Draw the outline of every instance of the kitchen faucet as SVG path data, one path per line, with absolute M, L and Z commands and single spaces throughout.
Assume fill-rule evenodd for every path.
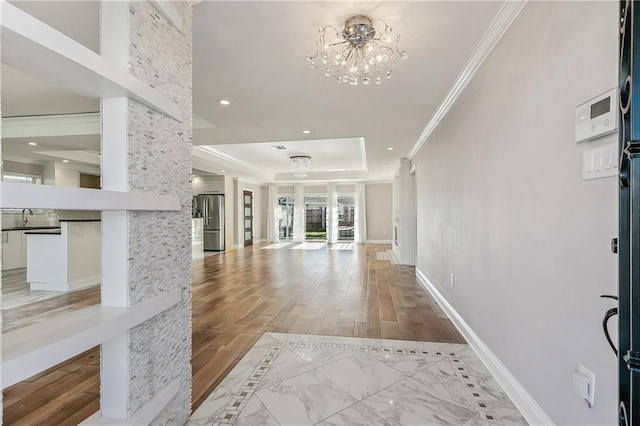
M 28 222 L 28 217 L 25 216 L 25 211 L 27 211 L 28 209 L 29 215 L 33 215 L 33 213 L 32 209 L 28 208 L 26 208 L 22 210 L 22 227 L 26 227 L 26 226 Z

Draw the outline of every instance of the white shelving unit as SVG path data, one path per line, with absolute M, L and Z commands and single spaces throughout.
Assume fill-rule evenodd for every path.
M 79 210 L 99 210 L 103 211 L 118 210 L 154 211 L 160 210 L 171 211 L 181 210 L 180 200 L 177 196 L 132 192 L 102 190 L 84 188 L 62 187 L 9 182 L 1 182 L 2 208 L 25 208 Z
M 179 302 L 181 298 L 180 291 L 173 291 L 148 300 L 129 308 L 120 308 L 104 307 L 97 305 L 58 315 L 44 321 L 3 334 L 2 373 L 2 384 L 4 388 L 15 384 L 123 333 L 162 312 Z
M 100 55 L 7 2 L 2 0 L 2 62 L 41 79 L 58 85 L 80 95 L 93 98 L 105 98 L 128 97 L 136 100 L 179 121 L 183 120 L 182 112 L 176 103 L 166 98 L 156 90 L 131 75 L 128 70 L 115 66 Z
M 113 117 L 103 117 L 109 124 L 107 130 L 103 125 L 103 190 L 33 185 L 3 182 L 0 186 L 2 208 L 30 208 L 103 211 L 102 305 L 90 307 L 58 315 L 41 322 L 3 334 L 2 345 L 1 385 L 3 389 L 77 355 L 99 344 L 103 345 L 103 366 L 118 366 L 123 354 L 114 350 L 111 342 L 126 339 L 127 331 L 181 302 L 181 292 L 177 290 L 168 292 L 134 306 L 128 306 L 121 289 L 126 288 L 127 255 L 121 249 L 127 245 L 126 211 L 177 211 L 182 209 L 178 195 L 126 192 L 126 166 L 126 126 L 112 129 Z M 103 99 L 104 103 L 119 102 L 127 96 L 178 121 L 184 120 L 183 112 L 176 102 L 163 96 L 160 92 L 130 74 L 129 69 L 96 53 L 4 0 L 0 0 L 0 20 L 2 35 L 2 62 L 24 72 L 83 96 Z M 179 381 L 173 381 L 161 390 L 146 404 L 130 417 L 102 418 L 99 412 L 90 418 L 90 424 L 150 424 L 179 391 Z M 123 383 L 115 379 L 103 380 L 101 387 L 101 409 L 121 414 L 127 410 L 113 409 L 112 402 L 123 403 L 122 396 L 114 394 Z M 180 30 L 182 25 L 179 14 L 170 3 L 154 2 L 160 13 Z

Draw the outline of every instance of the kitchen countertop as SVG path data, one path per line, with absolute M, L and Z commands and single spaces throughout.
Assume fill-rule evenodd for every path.
M 39 230 L 27 231 L 26 230 L 25 235 L 35 235 L 33 234 L 42 235 L 61 235 L 61 231 L 59 227 L 54 229 L 45 229 Z
M 51 229 L 58 229 L 61 227 L 57 226 L 27 226 L 25 227 L 15 227 L 3 228 L 2 231 L 35 231 Z

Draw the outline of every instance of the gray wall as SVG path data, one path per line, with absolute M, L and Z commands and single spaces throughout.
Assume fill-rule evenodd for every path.
M 204 193 L 225 194 L 225 176 L 197 176 L 193 178 L 191 185 L 192 194 L 196 195 Z
M 35 175 L 43 177 L 43 166 L 38 164 L 32 164 L 13 161 L 3 160 L 2 163 L 2 168 L 3 172 L 8 172 L 24 174 Z
M 581 180 L 582 151 L 618 140 L 614 134 L 596 142 L 574 144 L 574 107 L 617 85 L 617 2 L 529 2 L 454 106 L 417 155 L 418 266 L 557 424 L 616 424 L 616 361 L 601 332 L 601 317 L 613 303 L 599 299 L 600 293 L 616 294 L 616 256 L 609 251 L 609 240 L 617 234 L 617 179 Z M 581 363 L 596 374 L 595 406 L 590 410 L 572 389 L 572 373 Z M 455 273 L 456 287 L 449 286 L 449 273 Z
M 382 183 L 380 184 L 369 184 L 365 186 L 366 215 L 367 227 L 367 240 L 377 240 L 392 241 L 392 207 L 393 188 L 391 183 Z

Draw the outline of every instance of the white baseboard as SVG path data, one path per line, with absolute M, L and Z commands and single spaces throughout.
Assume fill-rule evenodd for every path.
M 442 295 L 421 270 L 416 267 L 416 275 L 419 281 L 434 298 L 443 310 L 498 382 L 529 424 L 534 425 L 555 425 L 550 418 L 501 361 L 478 336 L 464 319 Z
M 392 245 L 391 256 L 393 260 L 393 263 L 398 264 L 400 264 L 400 260 L 397 251 L 397 246 L 394 245 L 393 247 Z M 417 269 L 416 270 L 417 272 Z
M 367 240 L 366 240 L 365 244 L 391 244 L 392 242 L 392 240 L 381 240 L 369 239 Z
M 260 243 L 267 242 L 267 239 L 258 239 L 253 241 L 255 242 L 253 243 Z
M 93 277 L 68 283 L 30 282 L 30 290 L 37 290 L 54 291 L 69 292 L 78 290 L 100 284 L 102 277 L 100 276 Z

